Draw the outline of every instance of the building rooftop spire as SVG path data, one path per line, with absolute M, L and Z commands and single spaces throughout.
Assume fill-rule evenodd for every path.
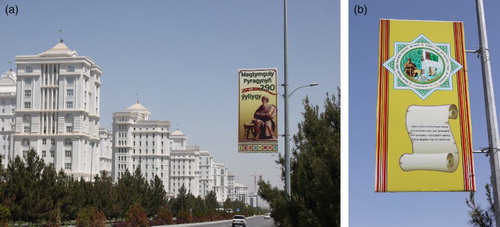
M 62 38 L 60 40 L 55 46 L 43 53 L 39 54 L 40 56 L 44 56 L 63 57 L 74 57 L 78 56 L 76 52 L 76 51 L 70 49 L 64 42 Z
M 60 43 L 63 43 L 63 30 L 61 29 L 59 29 L 59 31 L 61 34 Z

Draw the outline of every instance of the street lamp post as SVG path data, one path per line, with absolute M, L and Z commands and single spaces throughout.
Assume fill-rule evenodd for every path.
M 284 0 L 284 85 L 283 83 L 284 89 L 284 105 L 285 110 L 284 114 L 285 124 L 284 128 L 285 132 L 284 136 L 285 144 L 284 142 L 285 148 L 285 193 L 287 201 L 290 201 L 291 192 L 290 181 L 290 159 L 288 138 L 289 134 L 288 123 L 288 97 L 289 99 L 288 90 L 287 65 L 287 0 Z
M 480 44 L 480 48 L 478 51 L 481 57 L 481 62 L 483 82 L 485 102 L 489 147 L 491 176 L 491 182 L 493 187 L 494 203 L 494 211 L 496 226 L 500 226 L 500 189 L 499 185 L 500 181 L 500 155 L 499 151 L 500 141 L 496 108 L 491 68 L 485 18 L 483 0 L 476 0 L 477 19 L 478 25 L 478 31 Z

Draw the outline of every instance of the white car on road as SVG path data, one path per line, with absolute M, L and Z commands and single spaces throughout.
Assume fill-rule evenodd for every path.
M 237 225 L 241 226 L 246 227 L 246 219 L 244 215 L 234 215 L 233 218 L 232 223 L 232 227 L 239 226 Z

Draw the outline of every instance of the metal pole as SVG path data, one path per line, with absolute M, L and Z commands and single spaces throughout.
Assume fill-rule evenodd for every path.
M 496 226 L 500 226 L 500 214 L 499 197 L 500 193 L 497 184 L 500 180 L 500 168 L 499 163 L 500 154 L 497 152 L 499 147 L 499 136 L 494 93 L 491 71 L 490 60 L 486 28 L 483 1 L 481 0 L 476 0 L 477 17 L 479 34 L 480 46 L 479 52 L 481 56 L 481 61 L 483 80 L 486 113 L 487 121 L 489 145 L 491 172 L 491 182 L 493 187 L 494 203 Z
M 284 103 L 285 111 L 284 109 L 285 132 L 284 136 L 285 156 L 285 192 L 287 201 L 291 201 L 290 197 L 291 195 L 291 188 L 290 165 L 290 157 L 289 138 L 288 115 L 289 110 L 288 105 L 288 101 L 289 97 L 288 93 L 287 62 L 287 0 L 284 0 L 284 85 L 283 83 L 284 89 Z

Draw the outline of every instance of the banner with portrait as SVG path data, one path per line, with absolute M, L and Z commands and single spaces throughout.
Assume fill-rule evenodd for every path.
M 238 141 L 238 152 L 251 153 L 265 153 L 278 152 L 278 107 L 277 100 L 278 94 L 277 90 L 278 72 L 274 67 L 269 69 L 241 69 L 238 71 L 239 83 L 239 95 Z
M 380 20 L 377 123 L 376 166 L 376 177 L 375 192 L 415 191 L 475 191 L 475 184 L 472 151 L 472 142 L 468 88 L 468 80 L 465 53 L 463 23 L 457 22 L 391 20 Z

